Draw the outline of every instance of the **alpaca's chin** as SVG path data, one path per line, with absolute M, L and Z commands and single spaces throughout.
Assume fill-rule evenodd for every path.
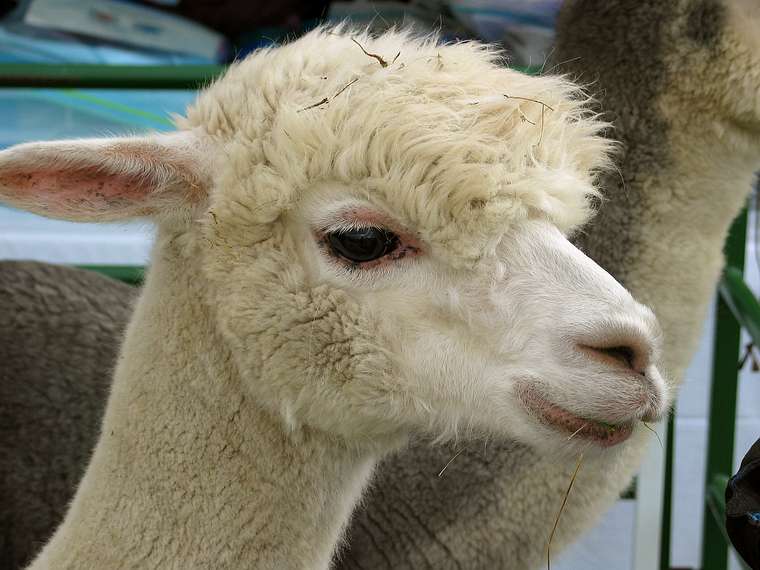
M 634 431 L 635 421 L 628 421 L 609 423 L 580 416 L 550 401 L 536 390 L 524 387 L 520 392 L 520 401 L 531 417 L 538 421 L 541 425 L 554 431 L 568 443 L 572 441 L 591 443 L 603 448 L 609 448 L 620 444 L 627 440 Z

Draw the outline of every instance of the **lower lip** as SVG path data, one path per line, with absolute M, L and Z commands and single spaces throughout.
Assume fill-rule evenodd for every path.
M 593 442 L 602 447 L 612 447 L 621 443 L 628 439 L 633 431 L 633 423 L 621 424 L 611 427 L 597 421 L 583 418 L 547 400 L 532 388 L 523 387 L 520 391 L 520 398 L 527 409 L 543 423 L 557 430 L 567 434 L 569 440 L 580 439 Z

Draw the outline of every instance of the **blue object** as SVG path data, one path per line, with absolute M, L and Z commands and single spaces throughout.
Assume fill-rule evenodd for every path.
M 169 131 L 174 129 L 171 114 L 184 112 L 187 105 L 195 99 L 195 91 L 156 90 L 152 91 L 96 89 L 2 89 L 0 93 L 0 148 L 26 141 L 65 138 L 103 136 L 132 133 L 139 131 Z
M 202 64 L 217 63 L 207 58 L 166 52 L 156 52 L 128 49 L 86 40 L 58 32 L 34 32 L 17 23 L 0 24 L 0 63 L 82 63 L 128 65 Z

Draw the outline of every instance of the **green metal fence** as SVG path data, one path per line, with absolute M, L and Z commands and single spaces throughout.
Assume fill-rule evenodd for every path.
M 31 87 L 62 88 L 76 87 L 81 88 L 150 89 L 185 89 L 194 90 L 210 83 L 224 71 L 225 67 L 216 65 L 144 66 L 125 65 L 57 64 L 0 64 L 0 87 L 27 88 Z
M 760 304 L 743 279 L 746 246 L 747 212 L 743 211 L 735 221 L 728 236 L 725 249 L 726 267 L 720 284 L 716 310 L 713 363 L 710 399 L 707 458 L 705 478 L 706 493 L 703 520 L 702 570 L 726 570 L 728 563 L 729 542 L 725 529 L 725 486 L 729 476 L 733 473 L 736 411 L 741 343 L 741 330 L 745 329 L 755 344 L 760 346 Z

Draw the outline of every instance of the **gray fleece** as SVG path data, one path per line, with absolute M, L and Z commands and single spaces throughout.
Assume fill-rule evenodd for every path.
M 87 463 L 98 434 L 122 331 L 129 316 L 136 289 L 89 271 L 32 262 L 0 261 L 0 569 L 11 570 L 22 567 L 44 543 L 61 520 Z

